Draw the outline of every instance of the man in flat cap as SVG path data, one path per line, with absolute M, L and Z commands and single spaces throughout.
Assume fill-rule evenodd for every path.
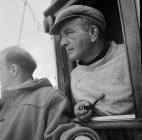
M 113 41 L 109 42 L 105 40 L 105 32 L 106 24 L 105 19 L 102 13 L 98 10 L 87 6 L 79 5 L 74 5 L 60 11 L 57 15 L 55 22 L 50 31 L 51 34 L 59 34 L 61 37 L 61 47 L 65 47 L 68 54 L 70 61 L 77 61 L 77 67 L 72 71 L 71 76 L 71 87 L 73 96 L 76 104 L 74 108 L 76 117 L 82 121 L 89 120 L 93 116 L 100 116 L 117 115 L 132 114 L 134 113 L 132 92 L 131 87 L 128 66 L 127 58 L 126 49 L 124 44 L 118 45 Z M 118 140 L 119 138 L 124 138 L 127 134 L 118 133 L 116 136 Z
M 69 57 L 70 61 L 77 61 L 77 67 L 72 71 L 71 76 L 71 85 L 72 93 L 74 97 L 76 103 L 75 108 L 75 113 L 77 117 L 81 120 L 88 120 L 92 116 L 103 116 L 112 115 L 129 114 L 133 113 L 133 100 L 128 69 L 128 66 L 126 54 L 126 49 L 124 45 L 118 45 L 113 41 L 109 42 L 105 40 L 105 29 L 106 25 L 104 16 L 99 10 L 87 6 L 79 5 L 73 5 L 59 12 L 57 15 L 55 22 L 50 31 L 51 34 L 61 34 L 61 47 L 65 47 Z M 97 99 L 102 99 L 93 106 L 94 101 L 99 100 Z

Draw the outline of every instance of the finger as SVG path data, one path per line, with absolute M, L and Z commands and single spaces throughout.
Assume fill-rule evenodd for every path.
M 92 115 L 92 110 L 89 110 L 86 114 L 82 115 L 79 116 L 79 119 L 83 121 L 86 121 L 91 119 Z
M 84 106 L 90 106 L 92 104 L 90 102 L 86 101 L 80 101 L 82 102 L 78 102 L 75 106 L 75 108 L 78 108 Z
M 87 112 L 86 108 L 85 110 L 80 110 L 76 111 L 76 114 L 80 116 L 81 115 L 83 115 L 87 113 Z

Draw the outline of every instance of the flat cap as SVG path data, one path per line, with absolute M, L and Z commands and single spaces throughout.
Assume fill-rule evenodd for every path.
M 58 13 L 54 23 L 52 27 L 51 26 L 50 34 L 58 34 L 58 33 L 60 29 L 61 28 L 59 28 L 62 23 L 64 23 L 70 19 L 72 19 L 76 17 L 83 17 L 89 20 L 94 22 L 94 24 L 99 26 L 104 30 L 106 25 L 105 24 L 105 19 L 103 14 L 98 10 L 94 8 L 88 6 L 80 5 L 74 5 L 70 6 L 62 10 Z

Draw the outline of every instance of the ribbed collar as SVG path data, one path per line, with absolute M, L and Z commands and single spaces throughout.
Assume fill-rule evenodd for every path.
M 109 48 L 105 55 L 100 59 L 99 59 L 93 63 L 89 65 L 82 65 L 78 64 L 78 68 L 79 66 L 82 70 L 83 67 L 83 69 L 87 69 L 91 70 L 92 67 L 94 70 L 94 67 L 98 68 L 96 67 L 105 63 L 107 62 L 105 61 L 108 61 L 113 55 L 117 49 L 118 46 L 117 45 L 114 41 L 110 41 L 109 43 L 108 41 Z

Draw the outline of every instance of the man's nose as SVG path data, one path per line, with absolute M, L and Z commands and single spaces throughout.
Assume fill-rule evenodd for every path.
M 61 47 L 66 47 L 69 43 L 67 39 L 63 38 L 61 40 Z

